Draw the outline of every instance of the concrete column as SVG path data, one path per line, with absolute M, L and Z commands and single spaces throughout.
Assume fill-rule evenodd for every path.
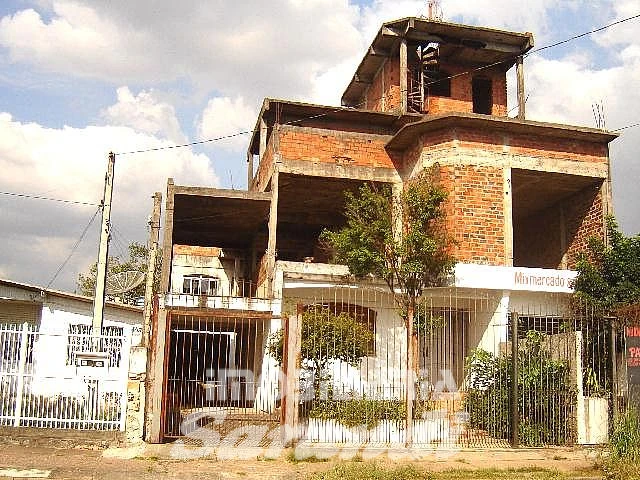
M 516 67 L 517 83 L 518 114 L 517 118 L 521 120 L 525 120 L 525 106 L 526 102 L 525 89 L 524 77 L 523 60 L 523 56 L 521 55 L 517 57 Z
M 285 374 L 282 379 L 282 410 L 283 418 L 282 441 L 285 446 L 294 446 L 299 438 L 299 413 L 298 409 L 300 393 L 300 387 L 299 376 L 301 357 L 300 353 L 301 343 L 301 314 L 289 316 L 286 322 L 286 327 L 284 347 L 285 349 L 283 360 Z
M 159 311 L 157 324 L 154 329 L 154 340 L 151 346 L 151 354 L 148 366 L 146 392 L 147 390 L 146 426 L 147 424 L 146 441 L 150 443 L 160 443 L 162 439 L 163 414 L 167 413 L 163 411 L 163 398 L 165 378 L 164 371 L 167 331 L 167 312 L 163 307 Z
M 407 111 L 408 94 L 407 61 L 407 43 L 406 39 L 402 39 L 400 46 L 400 68 L 400 82 L 401 110 L 401 114 L 405 114 Z
M 273 285 L 276 256 L 277 231 L 278 215 L 279 169 L 278 164 L 274 164 L 274 167 L 271 179 L 271 199 L 268 225 L 269 233 L 267 249 L 266 253 L 268 262 L 267 263 L 267 293 L 269 298 L 273 298 Z
M 260 120 L 260 134 L 259 153 L 260 161 L 262 161 L 266 150 L 267 144 L 267 131 L 268 133 L 267 125 L 264 119 L 262 117 Z
M 173 178 L 169 178 L 167 184 L 167 195 L 165 209 L 165 221 L 163 237 L 163 247 L 162 270 L 160 286 L 160 295 L 169 292 L 170 284 L 171 267 L 172 259 L 172 248 L 174 201 L 174 183 Z
M 505 266 L 513 266 L 514 249 L 513 240 L 513 203 L 512 192 L 511 167 L 504 167 L 503 172 L 503 189 L 504 193 L 503 198 L 504 232 L 504 246 Z
M 249 150 L 247 153 L 247 190 L 250 191 L 252 186 L 253 178 L 254 164 L 253 153 Z

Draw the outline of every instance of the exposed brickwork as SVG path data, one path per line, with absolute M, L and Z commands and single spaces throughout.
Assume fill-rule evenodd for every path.
M 449 228 L 457 242 L 456 255 L 459 261 L 495 265 L 508 265 L 512 260 L 506 258 L 505 244 L 504 179 L 503 165 L 523 169 L 544 167 L 545 162 L 557 160 L 606 165 L 607 159 L 606 144 L 548 136 L 515 134 L 509 132 L 508 125 L 491 130 L 447 127 L 440 130 L 423 133 L 402 151 L 390 152 L 385 149 L 385 144 L 391 137 L 383 127 L 367 127 L 357 124 L 346 125 L 323 118 L 322 129 L 315 126 L 283 125 L 275 128 L 258 171 L 256 187 L 266 189 L 273 161 L 306 161 L 322 164 L 395 169 L 405 181 L 426 167 L 438 164 L 441 180 L 451 194 L 447 203 Z M 520 224 L 514 225 L 514 261 L 516 265 L 552 268 L 571 266 L 576 253 L 585 247 L 589 235 L 602 235 L 602 199 L 584 194 L 566 200 L 564 211 L 566 234 L 561 238 L 558 209 L 555 205 Z
M 394 168 L 394 164 L 389 154 L 385 149 L 386 137 L 309 128 L 290 126 L 286 126 L 281 129 L 279 137 L 279 152 L 283 161 L 290 160 L 304 160 L 342 165 L 382 167 Z
M 447 225 L 457 242 L 455 257 L 462 262 L 505 265 L 504 246 L 504 212 L 502 196 L 503 174 L 501 169 L 481 166 L 446 166 L 440 168 L 440 178 L 443 185 L 449 192 L 447 203 Z
M 425 102 L 425 111 L 431 114 L 440 114 L 450 112 L 472 113 L 473 109 L 472 75 L 464 74 L 451 79 L 451 96 L 447 97 L 429 96 Z M 490 79 L 492 83 L 492 115 L 497 116 L 507 116 L 507 89 L 506 76 L 504 72 L 494 69 L 487 69 L 482 71 L 481 77 Z M 461 66 L 449 65 L 443 65 L 441 70 L 450 75 L 455 75 L 467 72 L 470 68 Z
M 370 87 L 368 88 L 364 98 L 359 103 L 358 108 L 362 108 L 370 110 L 387 112 L 396 111 L 400 108 L 401 101 L 400 92 L 399 58 L 395 57 L 387 60 L 374 79 Z
M 259 191 L 265 191 L 268 185 L 271 175 L 274 157 L 274 150 L 279 134 L 278 130 L 274 129 L 269 139 L 263 158 L 260 158 L 258 168 L 254 178 L 254 184 L 252 190 Z
M 401 100 L 399 65 L 399 58 L 395 57 L 388 60 L 377 74 L 360 103 L 359 108 L 387 112 L 396 111 L 400 108 Z M 439 114 L 449 112 L 457 112 L 468 113 L 473 111 L 472 75 L 464 74 L 451 79 L 451 97 L 443 97 L 431 95 L 425 99 L 425 111 L 431 114 Z M 506 74 L 498 69 L 485 69 L 479 76 L 490 79 L 492 83 L 492 116 L 507 116 L 507 91 Z M 450 75 L 457 75 L 468 71 L 469 67 L 443 64 L 441 70 Z
M 515 157 L 519 155 L 537 157 L 548 159 L 558 159 L 594 163 L 607 163 L 607 150 L 606 145 L 591 142 L 570 140 L 559 138 L 543 137 L 536 135 L 511 135 L 507 132 L 495 131 L 479 131 L 468 129 L 459 129 L 453 134 L 457 136 L 459 147 L 473 150 L 486 152 L 509 153 Z
M 567 220 L 568 238 L 569 243 L 567 253 L 567 258 L 568 268 L 574 268 L 578 253 L 585 251 L 588 245 L 589 238 L 594 237 L 604 238 L 604 215 L 601 186 L 597 185 L 592 187 L 585 189 L 566 200 L 565 207 Z

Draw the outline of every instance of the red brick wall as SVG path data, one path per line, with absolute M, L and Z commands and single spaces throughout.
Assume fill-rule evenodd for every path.
M 309 128 L 305 127 L 283 126 L 280 131 L 279 138 L 279 152 L 283 161 L 290 160 L 304 160 L 344 165 L 380 167 L 394 168 L 394 164 L 389 154 L 384 147 L 388 137 Z
M 589 238 L 594 236 L 604 239 L 604 212 L 603 207 L 601 185 L 596 185 L 587 188 L 569 198 L 565 202 L 565 215 L 567 226 L 567 239 L 568 245 L 567 256 L 568 268 L 574 268 L 578 254 L 585 251 L 588 245 Z
M 457 241 L 455 256 L 460 262 L 500 265 L 505 265 L 504 241 L 503 176 L 502 169 L 482 166 L 441 166 L 440 177 L 443 185 L 449 192 L 447 203 L 447 227 Z
M 593 163 L 607 163 L 607 150 L 606 145 L 583 141 L 579 141 L 533 135 L 512 135 L 502 132 L 481 131 L 469 129 L 458 129 L 456 133 L 459 141 L 459 147 L 487 152 L 504 153 L 506 144 L 509 154 L 516 156 L 520 155 L 553 159 L 559 159 Z M 517 164 L 513 164 L 514 168 L 517 168 Z
M 364 97 L 356 108 L 387 112 L 397 110 L 401 107 L 399 62 L 399 58 L 395 57 L 387 60 L 374 78 Z
M 451 97 L 446 97 L 430 96 L 425 102 L 425 111 L 431 114 L 440 114 L 448 112 L 454 112 L 469 113 L 473 112 L 473 106 L 472 83 L 473 75 L 468 74 L 464 74 L 451 79 Z M 507 116 L 507 91 L 506 76 L 504 72 L 496 69 L 487 69 L 474 74 L 492 80 L 492 115 L 497 116 Z M 466 72 L 470 69 L 466 67 L 444 64 L 441 69 L 450 75 L 454 75 Z

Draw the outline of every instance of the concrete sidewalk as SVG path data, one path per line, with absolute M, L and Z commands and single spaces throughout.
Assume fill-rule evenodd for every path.
M 88 479 L 156 479 L 160 478 L 191 479 L 235 479 L 258 478 L 283 480 L 302 479 L 313 473 L 330 469 L 336 462 L 355 458 L 391 464 L 409 462 L 429 471 L 440 471 L 449 469 L 512 468 L 534 467 L 569 472 L 584 472 L 583 477 L 598 478 L 591 470 L 597 458 L 597 451 L 581 449 L 559 448 L 505 450 L 471 450 L 414 452 L 403 449 L 337 449 L 321 448 L 282 451 L 275 459 L 264 455 L 265 451 L 233 448 L 205 448 L 178 443 L 159 445 L 144 445 L 103 448 L 93 445 L 57 448 L 50 443 L 45 446 L 4 443 L 0 451 L 0 477 L 19 478 Z M 294 453 L 302 457 L 315 455 L 314 461 L 292 462 Z M 331 457 L 319 463 L 316 457 Z

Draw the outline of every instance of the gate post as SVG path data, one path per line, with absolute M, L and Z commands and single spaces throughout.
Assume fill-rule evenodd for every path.
M 518 322 L 519 316 L 517 312 L 512 312 L 510 316 L 511 322 L 511 332 L 512 336 L 511 341 L 512 368 L 511 389 L 511 417 L 512 439 L 512 448 L 519 448 L 519 412 L 518 399 L 519 395 L 518 382 Z
M 17 376 L 16 399 L 14 413 L 14 427 L 19 427 L 20 425 L 22 405 L 23 398 L 25 369 L 26 364 L 28 340 L 29 326 L 28 322 L 24 322 L 22 326 L 20 343 L 18 371 Z
M 299 375 L 300 359 L 301 337 L 301 314 L 297 315 L 289 315 L 285 324 L 285 332 L 283 350 L 284 376 L 283 381 L 282 404 L 283 421 L 282 442 L 285 447 L 295 446 L 299 438 Z
M 610 345 L 611 369 L 612 381 L 611 385 L 612 397 L 612 425 L 614 425 L 618 417 L 618 383 L 617 360 L 616 344 L 617 338 L 617 331 L 616 324 L 617 318 L 611 318 Z

